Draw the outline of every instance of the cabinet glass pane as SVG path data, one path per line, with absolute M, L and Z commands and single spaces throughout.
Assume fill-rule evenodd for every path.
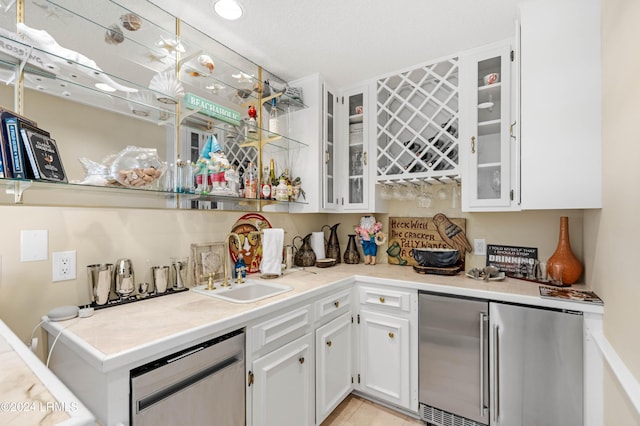
M 357 93 L 348 97 L 349 130 L 348 139 L 349 143 L 348 158 L 348 164 L 347 168 L 349 181 L 348 204 L 359 204 L 363 203 L 364 197 L 363 185 L 364 181 L 365 152 L 364 147 L 364 120 L 363 107 L 364 93 Z
M 325 157 L 325 186 L 324 191 L 326 203 L 330 204 L 334 202 L 334 95 L 327 91 L 326 106 L 327 112 L 326 121 L 325 150 L 326 148 Z
M 502 110 L 501 103 L 501 87 L 499 78 L 502 58 L 498 56 L 483 60 L 478 62 L 477 69 L 478 80 L 477 133 L 477 199 L 500 199 L 502 192 L 502 185 L 501 164 L 502 160 L 501 137 Z
M 363 195 L 364 197 L 363 188 L 363 180 L 361 176 L 356 178 L 350 178 L 349 183 L 349 203 L 354 204 L 363 202 Z

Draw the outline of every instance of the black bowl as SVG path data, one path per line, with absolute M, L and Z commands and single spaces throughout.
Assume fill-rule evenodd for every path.
M 412 250 L 413 257 L 420 266 L 427 267 L 435 267 L 442 268 L 454 266 L 458 260 L 460 256 L 459 250 L 442 248 L 416 248 Z

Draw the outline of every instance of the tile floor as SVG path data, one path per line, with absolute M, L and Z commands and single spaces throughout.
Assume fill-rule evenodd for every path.
M 416 425 L 425 426 L 425 422 L 410 417 L 374 403 L 352 394 L 347 397 L 320 426 L 411 426 Z

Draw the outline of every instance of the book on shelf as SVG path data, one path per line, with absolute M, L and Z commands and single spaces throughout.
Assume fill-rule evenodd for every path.
M 28 178 L 27 173 L 23 148 L 20 140 L 19 123 L 23 123 L 36 127 L 36 123 L 10 110 L 0 107 L 0 156 L 2 160 L 3 177 L 10 178 Z
M 563 288 L 553 287 L 539 286 L 539 291 L 542 298 L 571 301 L 576 302 L 603 305 L 603 301 L 593 291 L 585 290 L 578 290 L 570 288 Z
M 57 146 L 56 141 L 50 137 L 49 133 L 33 126 L 24 125 L 21 129 L 21 135 L 31 170 L 35 179 L 60 182 L 67 182 L 67 179 Z

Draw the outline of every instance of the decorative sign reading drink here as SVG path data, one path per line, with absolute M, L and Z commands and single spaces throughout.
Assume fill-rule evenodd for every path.
M 390 264 L 411 266 L 418 265 L 412 255 L 412 249 L 417 248 L 452 248 L 442 239 L 432 218 L 414 217 L 389 217 L 388 262 Z M 466 228 L 466 219 L 462 218 L 449 218 L 450 221 L 461 228 L 464 233 Z

